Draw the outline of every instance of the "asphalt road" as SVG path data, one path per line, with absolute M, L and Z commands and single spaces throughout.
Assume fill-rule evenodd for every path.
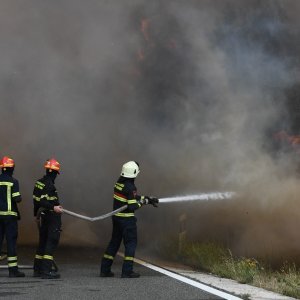
M 23 270 L 26 274 L 26 278 L 7 278 L 8 273 L 7 269 L 0 269 L 0 298 L 7 299 L 114 299 L 130 300 L 139 299 L 172 299 L 189 300 L 204 299 L 221 299 L 221 298 L 207 293 L 199 289 L 137 264 L 135 264 L 135 271 L 140 273 L 142 277 L 135 279 L 128 279 L 120 278 L 122 259 L 117 256 L 112 270 L 115 274 L 115 278 L 99 278 L 99 264 L 100 254 L 90 250 L 82 249 L 74 252 L 73 250 L 64 249 L 56 254 L 56 261 L 59 267 L 59 272 L 61 275 L 61 279 L 53 280 L 47 280 L 32 277 L 32 270 L 28 269 Z M 32 264 L 31 258 L 34 254 L 29 250 L 18 254 L 19 258 L 23 254 L 20 264 Z M 0 265 L 5 265 L 2 261 Z

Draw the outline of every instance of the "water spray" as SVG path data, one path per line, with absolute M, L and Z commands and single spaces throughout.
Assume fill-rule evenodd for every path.
M 220 200 L 230 199 L 235 196 L 235 192 L 214 192 L 210 193 L 203 193 L 195 195 L 177 196 L 173 197 L 161 198 L 159 199 L 159 203 L 170 203 L 174 202 L 193 201 L 199 201 Z M 114 215 L 119 212 L 123 211 L 127 208 L 127 204 L 118 209 L 110 212 L 106 214 L 98 216 L 93 218 L 83 215 L 78 214 L 74 212 L 64 209 L 63 210 L 64 213 L 74 217 L 78 218 L 92 222 L 105 219 Z
M 174 197 L 162 198 L 159 199 L 159 203 L 182 202 L 183 201 L 201 201 L 216 200 L 220 200 L 229 199 L 235 196 L 235 193 L 233 192 L 213 192 L 211 193 L 203 193 L 195 195 L 178 196 Z

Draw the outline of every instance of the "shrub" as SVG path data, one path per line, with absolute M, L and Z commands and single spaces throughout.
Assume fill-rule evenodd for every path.
M 285 263 L 279 271 L 273 271 L 266 268 L 254 258 L 236 257 L 233 256 L 230 250 L 221 245 L 210 242 L 200 243 L 190 243 L 186 242 L 179 253 L 177 253 L 177 257 L 185 263 L 199 270 L 205 271 L 219 276 L 236 280 L 241 283 L 251 284 L 263 288 L 268 289 L 281 294 L 297 298 L 300 298 L 300 274 L 295 264 Z

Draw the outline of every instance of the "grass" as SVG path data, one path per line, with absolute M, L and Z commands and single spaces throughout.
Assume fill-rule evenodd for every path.
M 291 263 L 284 263 L 282 267 L 278 270 L 272 270 L 271 268 L 264 266 L 263 262 L 260 262 L 253 258 L 238 257 L 234 257 L 229 249 L 217 244 L 208 242 L 206 243 L 199 243 L 185 242 L 180 248 L 180 252 L 173 252 L 174 258 L 179 259 L 184 263 L 202 271 L 208 272 L 218 276 L 235 280 L 241 283 L 244 283 L 259 287 L 284 295 L 300 299 L 300 272 L 296 265 Z

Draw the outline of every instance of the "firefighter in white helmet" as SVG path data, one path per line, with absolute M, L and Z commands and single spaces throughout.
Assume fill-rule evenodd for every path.
M 128 206 L 126 210 L 118 213 L 112 217 L 113 227 L 111 240 L 102 258 L 100 277 L 113 277 L 114 273 L 111 270 L 112 263 L 123 239 L 125 250 L 125 254 L 122 269 L 122 278 L 136 278 L 140 276 L 139 274 L 133 271 L 133 263 L 137 242 L 137 232 L 136 219 L 134 211 L 146 204 L 150 204 L 156 207 L 159 201 L 156 197 L 143 196 L 137 195 L 137 190 L 134 181 L 140 171 L 138 162 L 130 161 L 123 165 L 120 176 L 114 187 L 113 204 L 114 210 L 119 208 L 127 204 Z

